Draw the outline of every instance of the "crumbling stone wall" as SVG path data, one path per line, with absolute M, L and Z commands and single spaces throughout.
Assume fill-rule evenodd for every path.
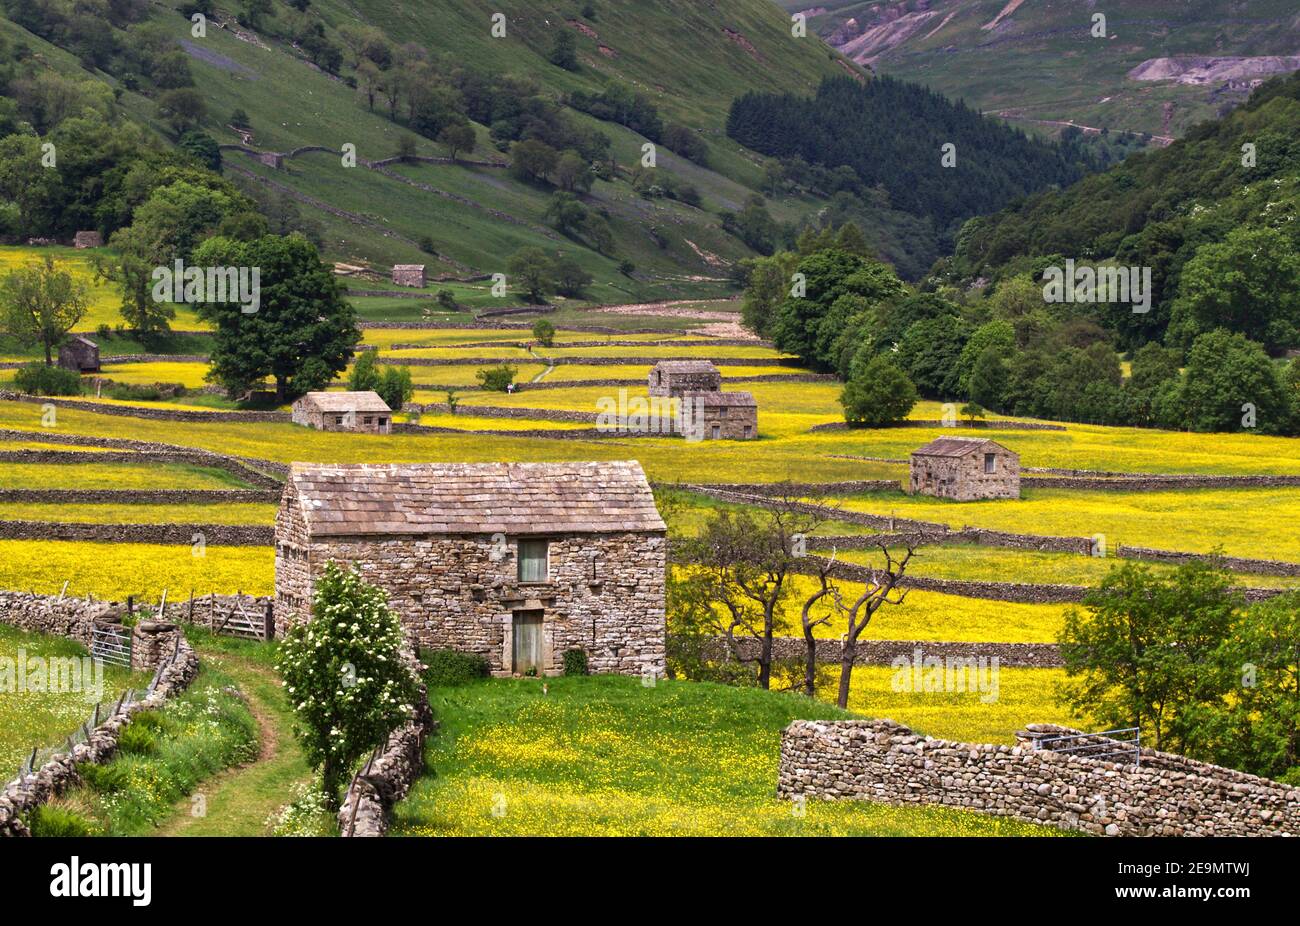
M 1078 734 L 1064 727 L 1030 725 L 1016 746 L 962 743 L 928 738 L 890 720 L 848 720 L 831 722 L 795 721 L 783 731 L 776 794 L 785 799 L 868 800 L 897 805 L 932 804 L 956 807 L 1099 835 L 1153 836 L 1300 835 L 1300 788 L 1166 753 L 1142 748 L 1140 766 L 1034 748 L 1033 740 L 1047 734 Z

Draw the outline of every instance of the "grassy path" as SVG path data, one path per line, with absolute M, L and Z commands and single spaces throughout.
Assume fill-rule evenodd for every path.
M 203 660 L 216 666 L 236 680 L 260 726 L 261 753 L 255 762 L 228 770 L 204 783 L 200 790 L 206 800 L 206 816 L 192 816 L 189 796 L 176 804 L 174 816 L 157 830 L 157 835 L 212 836 L 246 836 L 269 835 L 268 818 L 292 799 L 292 786 L 310 779 L 310 772 L 292 731 L 291 714 L 285 694 L 266 656 L 252 649 L 259 645 L 216 639 L 196 642 Z

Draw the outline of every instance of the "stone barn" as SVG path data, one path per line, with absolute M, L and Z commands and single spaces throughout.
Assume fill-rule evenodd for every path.
M 78 373 L 95 372 L 100 372 L 99 346 L 84 336 L 72 335 L 60 347 L 58 357 L 58 366 Z
M 961 501 L 1014 498 L 1020 498 L 1020 470 L 1019 455 L 990 439 L 956 438 L 943 437 L 936 439 L 912 452 L 910 460 L 910 494 L 921 494 Z
M 91 230 L 92 231 L 79 231 L 75 233 L 74 240 L 74 246 L 76 249 L 99 248 L 104 246 L 103 236 L 100 232 Z
M 309 392 L 293 403 L 292 410 L 292 422 L 320 430 L 349 431 L 383 434 L 391 433 L 392 411 L 380 396 L 372 391 L 353 392 Z
M 426 265 L 394 265 L 392 269 L 392 281 L 394 285 L 417 288 L 424 288 L 426 284 Z
M 743 392 L 720 391 L 716 392 L 686 392 L 680 400 L 689 404 L 689 412 L 684 406 L 683 414 L 692 416 L 690 423 L 695 427 L 702 427 L 704 440 L 748 440 L 757 438 L 757 404 L 751 393 Z
M 669 360 L 656 363 L 649 375 L 649 395 L 653 397 L 679 397 L 688 392 L 716 392 L 721 389 L 722 375 L 712 362 L 705 360 Z
M 662 676 L 665 669 L 665 581 L 666 529 L 641 466 L 635 461 L 582 463 L 396 464 L 293 464 L 276 520 L 276 622 L 279 629 L 309 616 L 315 579 L 329 561 L 353 565 L 365 579 L 383 589 L 416 645 L 479 653 L 495 675 L 559 674 L 566 650 L 584 650 L 591 672 Z

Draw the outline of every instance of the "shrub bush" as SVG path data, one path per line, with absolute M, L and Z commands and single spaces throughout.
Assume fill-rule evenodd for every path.
M 586 676 L 589 670 L 587 654 L 583 649 L 576 649 L 565 650 L 563 657 L 563 675 L 568 676 Z
M 78 768 L 79 773 L 87 785 L 93 790 L 101 794 L 108 794 L 117 793 L 124 790 L 129 782 L 129 775 L 126 767 L 120 764 L 98 765 L 87 763 Z
M 506 364 L 497 367 L 480 370 L 476 372 L 476 377 L 484 390 L 506 392 L 514 380 L 517 369 Z
M 81 391 L 81 378 L 77 373 L 59 367 L 49 366 L 39 362 L 34 362 L 18 369 L 14 376 L 14 385 L 21 392 L 34 395 L 79 395 Z
M 153 752 L 157 746 L 157 738 L 154 731 L 143 725 L 133 721 L 121 731 L 118 742 L 118 748 L 123 754 L 138 755 L 147 755 Z
M 63 808 L 46 805 L 36 807 L 28 816 L 27 823 L 33 837 L 82 837 L 94 835 L 94 829 L 90 821 L 79 814 Z
M 445 687 L 462 685 L 487 677 L 489 673 L 488 661 L 481 655 L 446 649 L 431 651 L 421 651 L 420 659 L 426 665 L 425 678 L 426 684 L 431 687 Z

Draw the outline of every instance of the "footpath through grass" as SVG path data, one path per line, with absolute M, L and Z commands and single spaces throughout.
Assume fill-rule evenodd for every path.
M 292 729 L 292 715 L 287 698 L 274 667 L 275 646 L 213 635 L 194 629 L 187 631 L 205 664 L 212 666 L 233 679 L 247 700 L 247 706 L 257 724 L 259 733 L 258 754 L 252 761 L 227 770 L 208 781 L 200 789 L 206 804 L 203 815 L 192 814 L 192 799 L 181 800 L 174 808 L 173 816 L 156 831 L 158 835 L 211 836 L 245 836 L 270 835 L 273 815 L 291 800 L 294 787 L 310 781 L 310 771 Z
M 809 803 L 802 817 L 791 804 L 774 797 L 781 730 L 795 718 L 824 719 L 849 716 L 832 707 L 797 696 L 701 683 L 664 681 L 645 688 L 638 679 L 600 676 L 568 678 L 541 679 L 486 680 L 461 687 L 430 689 L 430 701 L 442 725 L 427 747 L 426 758 L 431 769 L 395 811 L 393 835 L 1056 835 L 1053 830 L 948 808 L 904 808 L 861 802 Z

